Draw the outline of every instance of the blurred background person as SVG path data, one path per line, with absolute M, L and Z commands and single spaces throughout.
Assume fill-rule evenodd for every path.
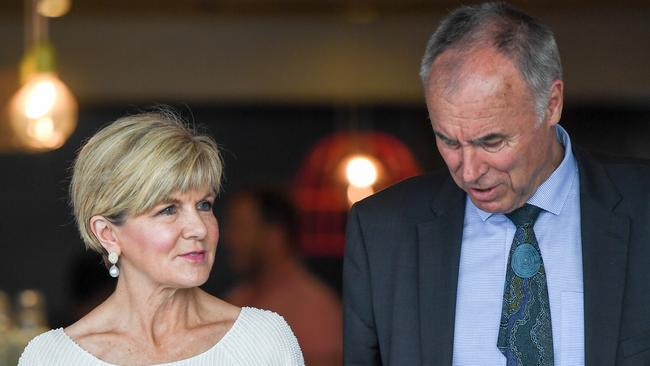
M 285 318 L 295 333 L 301 346 L 307 365 L 340 365 L 342 358 L 342 317 L 339 298 L 331 289 L 312 274 L 301 262 L 298 246 L 298 223 L 296 211 L 290 200 L 279 191 L 260 187 L 237 192 L 231 199 L 226 211 L 224 234 L 225 242 L 231 256 L 229 263 L 233 269 L 241 278 L 241 282 L 232 289 L 225 299 L 238 306 L 248 306 L 264 308 L 277 312 Z
M 45 332 L 31 341 L 19 361 L 20 366 L 55 365 L 99 365 L 107 363 L 125 365 L 166 364 L 184 366 L 214 364 L 241 365 L 305 365 L 295 337 L 284 320 L 272 312 L 248 307 L 239 308 L 209 294 L 198 287 L 206 282 L 214 262 L 219 233 L 212 207 L 221 187 L 222 163 L 217 145 L 212 138 L 199 134 L 168 109 L 121 118 L 102 129 L 86 142 L 74 162 L 70 190 L 70 200 L 81 236 L 87 247 L 101 255 L 110 275 L 117 280 L 115 291 L 92 311 L 70 326 Z

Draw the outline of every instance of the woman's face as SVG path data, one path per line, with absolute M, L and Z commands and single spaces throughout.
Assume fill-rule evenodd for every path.
M 210 190 L 205 190 L 174 194 L 148 212 L 138 216 L 128 218 L 123 224 L 116 228 L 117 239 L 121 250 L 119 266 L 122 274 L 130 279 L 140 277 L 150 280 L 159 285 L 177 288 L 186 288 L 199 286 L 207 280 L 214 261 L 219 232 L 217 221 L 213 213 L 212 208 L 215 198 Z

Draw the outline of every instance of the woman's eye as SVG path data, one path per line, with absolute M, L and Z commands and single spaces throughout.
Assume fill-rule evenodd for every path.
M 209 201 L 202 201 L 198 204 L 197 208 L 202 211 L 210 211 L 212 208 L 212 203 Z
M 171 215 L 175 214 L 177 210 L 175 206 L 171 205 L 173 206 L 168 206 L 163 209 L 159 212 L 159 215 Z

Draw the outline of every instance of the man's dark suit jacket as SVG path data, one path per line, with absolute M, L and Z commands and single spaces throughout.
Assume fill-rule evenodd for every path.
M 464 216 L 465 193 L 456 186 L 448 172 L 444 171 L 409 179 L 355 204 L 349 213 L 344 261 L 344 365 L 451 365 L 454 334 L 454 324 L 457 283 Z M 597 160 L 582 152 L 574 151 L 579 167 L 584 296 L 585 365 L 650 365 L 650 165 L 644 160 Z

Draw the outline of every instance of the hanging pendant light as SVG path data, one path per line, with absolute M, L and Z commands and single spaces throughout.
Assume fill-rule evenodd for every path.
M 339 256 L 343 254 L 347 212 L 352 204 L 403 179 L 419 174 L 420 169 L 414 157 L 407 146 L 397 138 L 388 134 L 376 131 L 352 131 L 350 132 L 339 132 L 318 141 L 303 161 L 295 178 L 293 189 L 296 204 L 300 214 L 300 242 L 302 254 L 313 256 Z
M 39 14 L 46 17 L 59 17 L 65 15 L 70 10 L 71 6 L 71 0 L 39 0 L 36 8 Z
M 75 129 L 77 117 L 77 104 L 73 95 L 67 87 L 58 77 L 56 73 L 55 62 L 56 56 L 54 46 L 47 40 L 47 19 L 41 16 L 36 10 L 44 2 L 37 0 L 26 0 L 26 34 L 31 34 L 26 39 L 26 47 L 27 51 L 21 63 L 21 76 L 22 86 L 13 97 L 9 106 L 9 118 L 11 127 L 18 144 L 27 150 L 40 151 L 56 149 L 62 146 Z

